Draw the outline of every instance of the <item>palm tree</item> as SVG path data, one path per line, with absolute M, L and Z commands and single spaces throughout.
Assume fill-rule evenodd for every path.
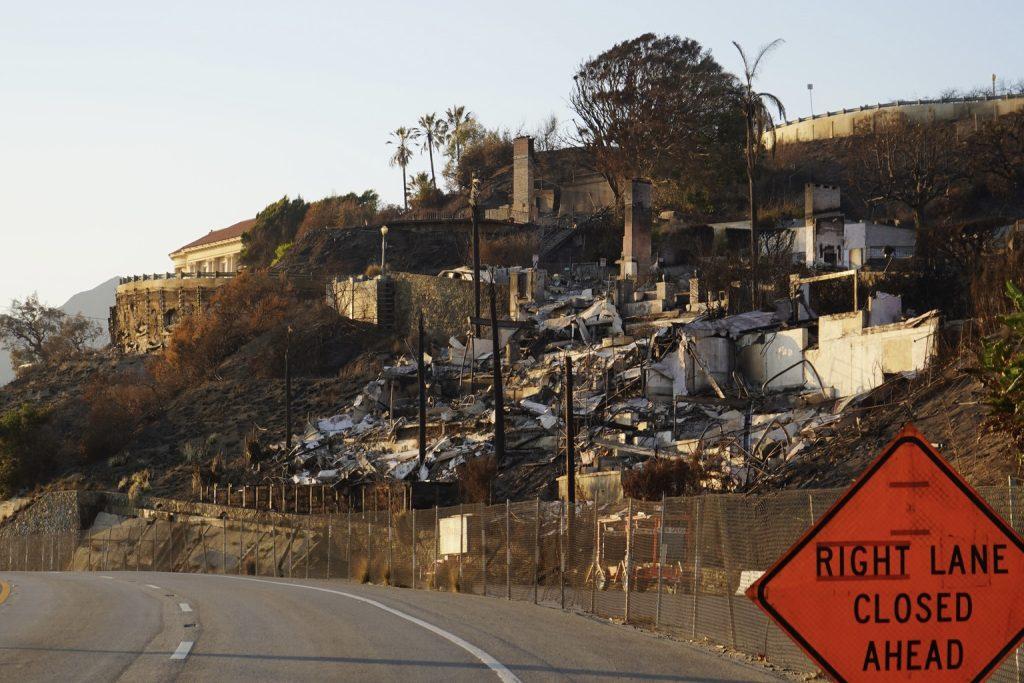
M 460 134 L 462 126 L 468 122 L 472 116 L 472 112 L 467 112 L 464 105 L 455 105 L 446 110 L 445 114 L 446 122 L 454 143 L 455 159 L 456 165 L 461 157 L 461 138 Z
M 743 49 L 737 42 L 733 42 L 743 61 L 744 71 L 740 91 L 739 104 L 745 121 L 746 131 L 745 155 L 748 180 L 749 211 L 750 219 L 750 238 L 753 302 L 756 307 L 759 299 L 758 276 L 759 237 L 757 225 L 758 209 L 755 185 L 760 158 L 764 147 L 764 136 L 771 135 L 774 143 L 775 125 L 772 110 L 777 110 L 780 119 L 785 119 L 785 109 L 780 99 L 773 94 L 754 90 L 754 81 L 760 74 L 760 65 L 765 56 L 784 42 L 781 37 L 761 47 L 753 60 L 749 60 Z
M 436 179 L 434 169 L 433 153 L 434 149 L 440 150 L 444 142 L 448 129 L 447 125 L 444 119 L 439 118 L 435 112 L 421 116 L 418 123 L 422 130 L 424 135 L 424 140 L 421 145 L 421 149 L 428 152 L 430 163 L 431 182 L 436 190 Z
M 420 136 L 420 132 L 416 127 L 407 128 L 403 126 L 391 132 L 392 139 L 386 142 L 390 145 L 395 145 L 396 149 L 389 162 L 392 167 L 397 165 L 402 168 L 403 180 L 403 203 L 405 210 L 408 210 L 408 191 L 406 173 L 406 168 L 412 157 L 412 151 L 409 144 Z

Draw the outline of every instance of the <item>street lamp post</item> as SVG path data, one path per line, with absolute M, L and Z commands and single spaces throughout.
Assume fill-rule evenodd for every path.
M 386 249 L 387 245 L 386 238 L 389 231 L 388 227 L 385 225 L 380 228 L 381 238 L 381 262 L 380 267 L 382 276 L 386 270 Z
M 810 108 L 810 113 L 812 117 L 814 116 L 813 101 L 813 83 L 807 83 L 807 89 L 809 94 Z

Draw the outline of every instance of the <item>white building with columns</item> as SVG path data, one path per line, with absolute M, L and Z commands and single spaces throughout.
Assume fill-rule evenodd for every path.
M 243 248 L 242 237 L 255 224 L 255 219 L 249 219 L 219 230 L 211 231 L 206 235 L 176 250 L 170 254 L 175 273 L 233 273 L 240 269 L 240 256 Z

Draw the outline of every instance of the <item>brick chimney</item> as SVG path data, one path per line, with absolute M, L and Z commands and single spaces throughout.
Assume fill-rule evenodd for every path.
M 512 219 L 516 223 L 527 223 L 535 221 L 537 211 L 534 196 L 533 139 L 528 136 L 517 137 L 513 142 L 513 194 L 511 210 Z
M 630 182 L 624 193 L 624 204 L 625 222 L 622 258 L 620 262 L 620 278 L 635 277 L 644 277 L 649 273 L 652 259 L 651 238 L 652 215 L 651 210 L 652 186 L 650 181 L 635 179 Z

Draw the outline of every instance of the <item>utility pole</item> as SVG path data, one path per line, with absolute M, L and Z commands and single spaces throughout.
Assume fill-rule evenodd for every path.
M 292 405 L 291 386 L 290 351 L 290 342 L 292 331 L 291 326 L 288 326 L 286 334 L 285 365 L 286 420 L 286 450 L 290 451 L 292 443 Z
M 499 334 L 496 307 L 496 291 L 493 274 L 490 285 L 490 309 L 491 331 L 493 351 L 492 357 L 493 371 L 493 393 L 495 410 L 494 445 L 496 462 L 500 466 L 504 460 L 505 452 L 505 446 L 501 355 L 499 343 Z
M 566 516 L 568 549 L 575 549 L 575 454 L 574 449 L 575 443 L 575 431 L 573 401 L 574 396 L 572 362 L 571 358 L 567 354 L 565 358 L 566 363 L 564 389 L 564 411 L 566 427 L 566 480 L 567 502 L 567 514 Z M 565 569 L 572 575 L 573 567 L 569 566 Z M 596 503 L 595 505 L 595 520 L 597 515 Z
M 424 347 L 424 324 L 422 311 L 420 311 L 418 325 L 418 414 L 419 420 L 418 441 L 419 453 L 418 460 L 420 469 L 424 465 L 426 452 L 426 401 Z
M 574 393 L 573 382 L 573 371 L 571 358 L 567 355 L 565 359 L 564 408 L 564 417 L 566 424 L 566 454 L 567 500 L 570 505 L 575 505 L 575 453 L 574 449 L 575 433 L 573 402 Z
M 471 182 L 470 197 L 469 201 L 471 210 L 472 236 L 472 245 L 474 292 L 474 314 L 477 321 L 481 318 L 481 292 L 480 269 L 480 239 L 477 204 L 478 200 L 479 179 L 474 176 Z M 479 322 L 474 326 L 476 338 L 480 336 L 481 330 Z

